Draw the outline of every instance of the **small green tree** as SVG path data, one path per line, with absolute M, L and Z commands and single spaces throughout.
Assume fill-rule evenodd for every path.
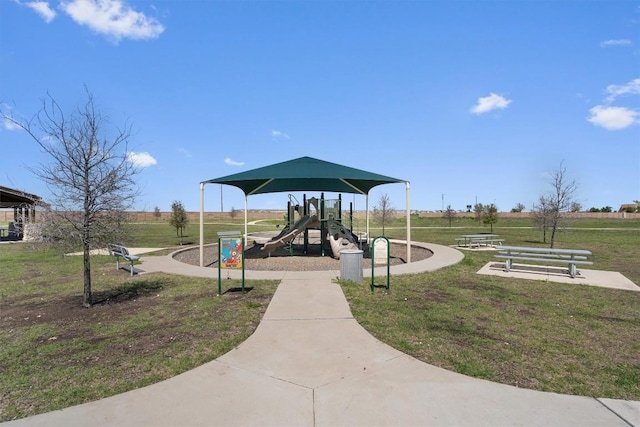
M 485 209 L 485 208 L 482 203 L 476 203 L 474 206 L 474 210 L 475 218 L 478 222 L 478 225 L 480 225 L 482 221 Z
M 524 211 L 525 207 L 522 203 L 517 203 L 515 207 L 511 209 L 511 212 L 515 213 L 519 213 Z
M 171 206 L 171 212 L 170 225 L 176 229 L 176 234 L 180 241 L 180 245 L 184 244 L 183 243 L 183 237 L 184 229 L 188 223 L 188 218 L 182 202 L 178 201 L 174 201 Z
M 153 215 L 156 220 L 160 220 L 161 218 L 161 212 L 159 207 L 157 205 L 154 209 Z
M 482 220 L 485 225 L 490 225 L 491 229 L 491 233 L 493 233 L 493 224 L 497 223 L 498 219 L 498 209 L 496 205 L 492 203 L 492 204 L 484 206 L 484 212 Z
M 443 217 L 447 219 L 450 227 L 452 226 L 452 222 L 456 217 L 456 211 L 452 209 L 450 205 L 448 205 L 446 210 L 443 213 Z

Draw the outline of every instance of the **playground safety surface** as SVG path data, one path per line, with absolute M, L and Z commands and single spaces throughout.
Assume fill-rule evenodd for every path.
M 286 247 L 281 247 L 269 254 L 262 251 L 260 243 L 248 247 L 245 253 L 245 269 L 250 270 L 273 271 L 313 271 L 340 270 L 340 260 L 332 257 L 330 247 L 326 251 L 325 256 L 321 256 L 319 245 L 309 245 L 305 255 L 303 245 L 295 244 L 291 253 Z M 179 252 L 174 255 L 175 260 L 192 265 L 199 266 L 199 247 L 194 247 Z M 405 264 L 406 254 L 406 244 L 391 243 L 390 260 L 390 265 L 400 265 Z M 204 266 L 215 267 L 217 262 L 218 252 L 217 245 L 204 247 Z M 430 250 L 422 246 L 412 245 L 411 257 L 413 262 L 422 261 L 434 255 Z M 367 247 L 364 247 L 363 260 L 362 259 L 363 268 L 371 268 L 371 263 L 370 255 Z

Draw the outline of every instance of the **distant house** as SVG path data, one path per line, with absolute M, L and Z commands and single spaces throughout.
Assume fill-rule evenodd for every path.
M 618 212 L 636 212 L 638 208 L 638 204 L 634 203 L 630 203 L 632 204 L 622 204 L 619 209 Z

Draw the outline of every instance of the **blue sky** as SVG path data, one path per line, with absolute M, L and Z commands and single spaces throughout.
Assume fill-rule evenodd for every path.
M 0 98 L 3 113 L 19 118 L 33 117 L 48 92 L 69 113 L 86 100 L 85 85 L 114 126 L 133 125 L 129 157 L 143 169 L 138 177 L 142 192 L 136 206 L 138 210 L 169 209 L 172 201 L 181 200 L 188 210 L 199 210 L 199 182 L 304 156 L 309 156 L 410 181 L 412 210 L 464 209 L 467 204 L 494 203 L 504 212 L 521 202 L 528 208 L 550 189 L 550 173 L 564 164 L 567 177 L 577 182 L 576 199 L 586 208 L 618 205 L 640 199 L 640 2 L 636 0 L 546 0 L 282 1 L 72 0 L 56 1 L 0 0 Z M 33 141 L 9 123 L 0 123 L 0 184 L 46 197 L 49 191 L 30 169 L 47 160 Z M 396 209 L 405 209 L 405 187 L 397 184 L 373 188 L 370 205 L 387 193 Z M 249 197 L 249 208 L 286 208 L 287 193 Z M 244 207 L 244 195 L 232 186 L 222 189 L 224 210 Z M 206 211 L 220 211 L 220 186 L 206 186 Z M 364 209 L 364 197 L 355 197 L 356 209 Z

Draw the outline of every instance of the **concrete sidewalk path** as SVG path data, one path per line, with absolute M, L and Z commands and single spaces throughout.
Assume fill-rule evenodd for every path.
M 333 282 L 336 272 L 287 272 L 277 289 L 262 321 L 252 336 L 232 351 L 200 367 L 159 383 L 101 400 L 7 423 L 7 426 L 359 426 L 640 426 L 640 402 L 634 402 L 563 395 L 533 391 L 471 378 L 423 363 L 377 340 L 361 327 L 353 317 L 340 286 Z

